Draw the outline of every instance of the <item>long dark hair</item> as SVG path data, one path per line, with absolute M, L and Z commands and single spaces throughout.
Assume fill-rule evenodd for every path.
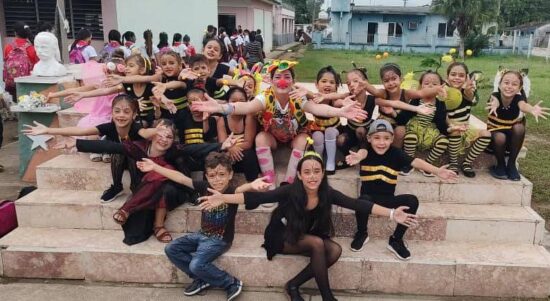
M 88 29 L 82 28 L 77 34 L 73 43 L 71 46 L 70 50 L 73 50 L 76 46 L 78 42 L 86 39 L 91 37 L 92 35 L 92 34 Z
M 108 34 L 108 38 L 109 42 L 111 41 L 115 41 L 122 45 L 121 37 L 121 33 L 117 30 L 113 29 L 111 30 L 110 30 Z
M 151 30 L 148 29 L 143 32 L 143 37 L 145 41 L 145 49 L 148 56 L 148 57 L 152 58 L 153 54 L 153 43 L 152 45 L 153 34 Z
M 169 46 L 168 38 L 168 34 L 166 32 L 162 32 L 160 33 L 159 34 L 159 42 L 157 46 L 160 50 L 161 49 L 165 47 Z
M 302 238 L 304 234 L 308 231 L 305 218 L 307 201 L 307 194 L 302 181 L 297 176 L 295 180 L 289 187 L 290 191 L 288 202 L 283 203 L 273 212 L 280 211 L 287 220 L 286 237 L 290 243 L 295 243 Z M 334 228 L 331 217 L 332 208 L 332 204 L 328 197 L 330 188 L 326 174 L 324 174 L 318 192 L 319 203 L 315 209 L 315 221 L 312 227 L 312 231 L 319 234 L 333 236 L 334 234 Z M 322 166 L 323 172 L 325 171 L 322 159 L 318 156 L 306 154 L 299 162 L 297 166 L 297 172 L 301 173 L 302 166 L 305 161 L 312 160 L 319 162 Z

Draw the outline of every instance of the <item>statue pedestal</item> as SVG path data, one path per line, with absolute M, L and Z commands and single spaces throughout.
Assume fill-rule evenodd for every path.
M 46 112 L 19 112 L 18 124 L 19 138 L 19 154 L 20 160 L 19 175 L 22 180 L 32 182 L 36 181 L 36 166 L 53 158 L 61 154 L 61 150 L 55 150 L 51 147 L 56 144 L 59 136 L 55 136 L 47 142 L 48 150 L 38 147 L 33 150 L 31 148 L 33 141 L 25 135 L 21 133 L 24 124 L 32 125 L 34 120 L 49 127 L 59 127 L 59 121 L 56 110 Z M 17 96 L 29 94 L 32 90 L 45 95 L 51 92 L 55 92 L 69 88 L 81 86 L 73 74 L 60 77 L 49 77 L 31 76 L 21 77 L 16 79 L 16 90 Z M 71 105 L 65 103 L 59 99 L 50 102 L 60 105 L 60 109 L 71 107 Z

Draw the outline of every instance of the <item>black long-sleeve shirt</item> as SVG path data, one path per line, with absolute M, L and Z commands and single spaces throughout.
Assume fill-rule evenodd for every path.
M 448 128 L 446 119 L 447 115 L 446 110 L 445 103 L 436 99 L 435 104 L 435 112 L 432 121 L 436 126 L 442 135 L 448 135 Z M 397 125 L 406 125 L 411 119 L 417 115 L 416 112 L 401 110 L 396 118 Z M 416 106 L 420 106 L 420 99 L 414 99 L 409 102 L 410 105 Z

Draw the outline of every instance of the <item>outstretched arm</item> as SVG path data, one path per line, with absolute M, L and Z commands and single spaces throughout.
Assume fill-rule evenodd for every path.
M 550 115 L 550 108 L 539 106 L 543 102 L 541 101 L 534 105 L 531 105 L 525 101 L 520 101 L 518 105 L 521 111 L 525 113 L 529 113 L 533 115 L 537 123 L 539 117 L 545 119 Z
M 417 158 L 416 158 L 411 162 L 411 166 L 417 169 L 437 175 L 440 179 L 447 181 L 453 181 L 457 180 L 458 176 L 455 172 L 448 169 L 447 170 L 447 165 L 441 167 L 437 167 L 421 159 Z
M 312 101 L 309 101 L 305 103 L 303 108 L 305 112 L 309 112 L 316 116 L 331 117 L 343 117 L 360 122 L 368 117 L 367 112 L 357 107 L 355 103 L 351 103 L 340 108 L 337 108 L 329 105 L 316 103 Z
M 47 134 L 51 135 L 74 136 L 79 136 L 98 135 L 99 133 L 98 129 L 95 127 L 84 128 L 80 127 L 51 128 L 38 122 L 34 121 L 35 126 L 25 124 L 22 126 L 26 127 L 22 130 L 22 133 L 33 136 L 36 135 L 42 135 Z
M 436 108 L 430 108 L 424 105 L 415 106 L 401 101 L 381 99 L 382 98 L 376 98 L 375 103 L 380 106 L 391 107 L 395 109 L 408 111 L 418 113 L 416 114 L 428 115 L 432 113 L 435 109 Z
M 192 179 L 188 177 L 179 171 L 166 168 L 159 165 L 147 158 L 143 158 L 142 161 L 136 162 L 137 166 L 139 170 L 145 173 L 153 171 L 175 182 L 183 185 L 190 188 L 194 189 Z
M 205 94 L 206 101 L 196 101 L 192 103 L 192 110 L 210 113 L 220 113 L 228 115 L 232 114 L 237 115 L 245 115 L 259 112 L 263 110 L 264 106 L 261 101 L 255 99 L 251 101 L 247 102 L 243 102 L 224 104 L 218 103 L 216 100 Z

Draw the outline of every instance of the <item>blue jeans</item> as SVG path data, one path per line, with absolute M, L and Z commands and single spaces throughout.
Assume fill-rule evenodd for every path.
M 215 266 L 212 262 L 226 251 L 227 251 L 230 245 L 223 240 L 206 236 L 198 232 L 195 232 L 179 238 L 168 244 L 165 248 L 165 252 L 170 261 L 178 268 L 187 274 L 190 278 L 203 280 L 212 286 L 226 289 L 233 283 L 235 278 L 228 273 Z

